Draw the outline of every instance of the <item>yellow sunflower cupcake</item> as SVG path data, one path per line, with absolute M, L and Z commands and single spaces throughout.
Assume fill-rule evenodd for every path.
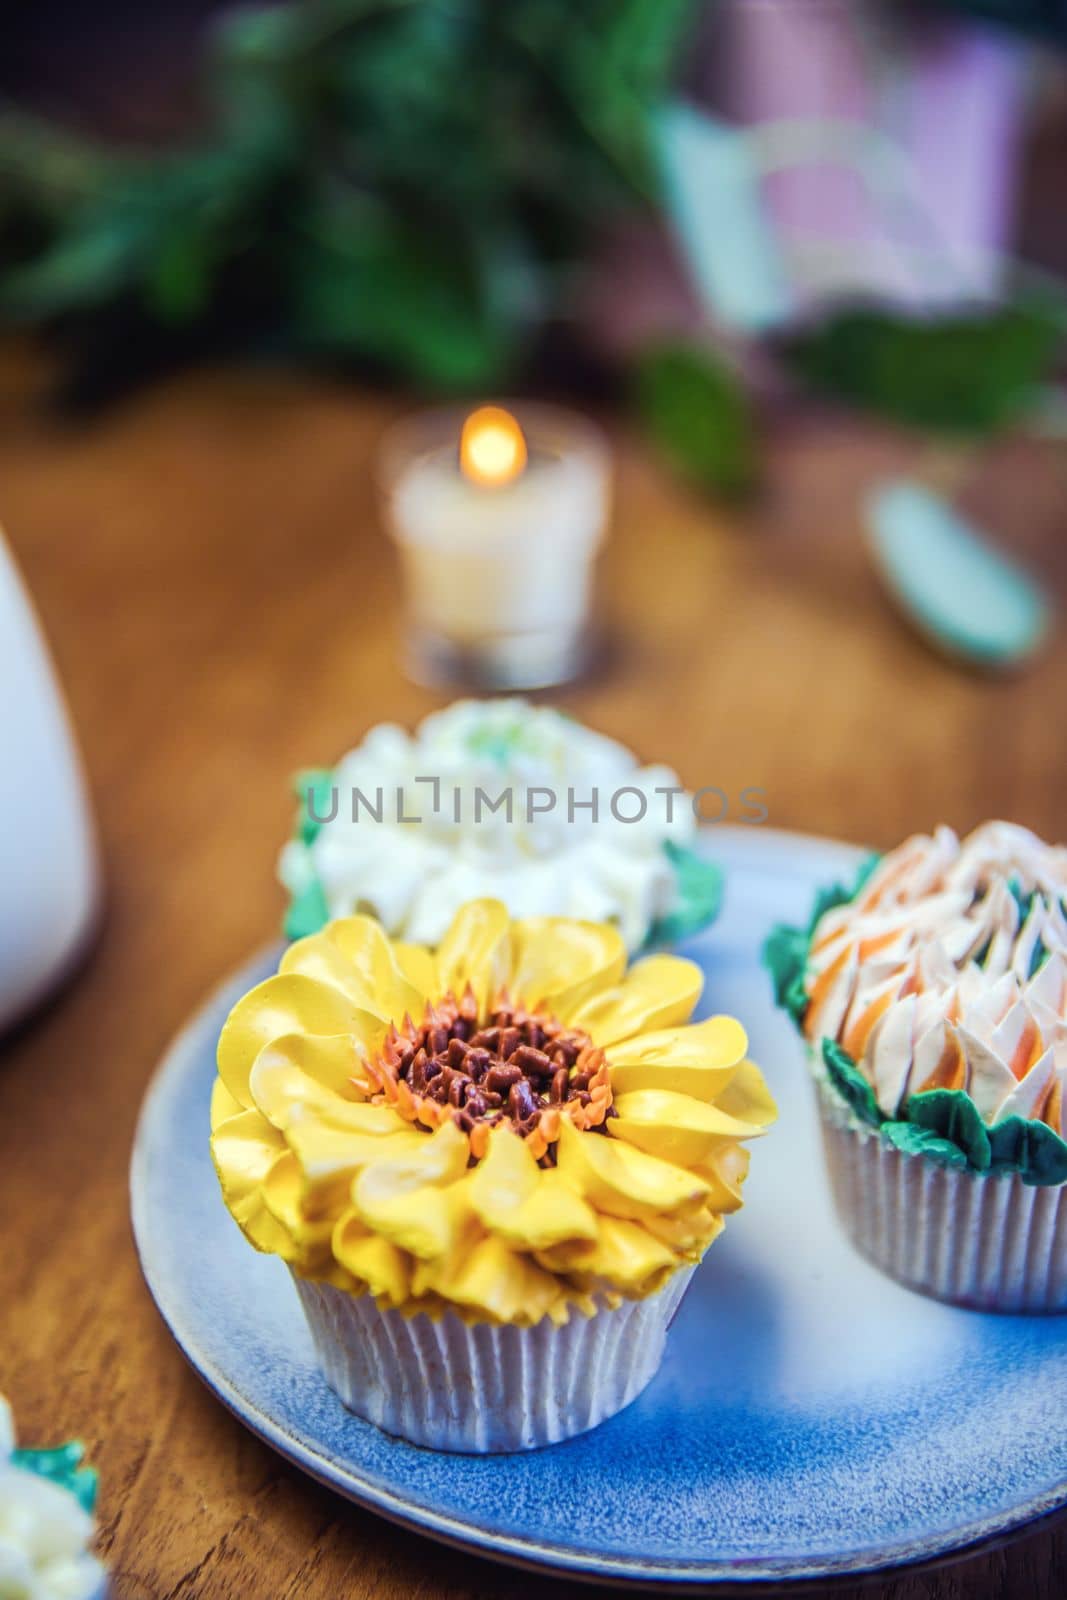
M 749 1157 L 742 1142 L 763 1133 L 776 1111 L 739 1023 L 726 1015 L 689 1023 L 703 984 L 699 968 L 683 958 L 654 954 L 626 970 L 626 949 L 617 928 L 549 916 L 513 921 L 499 901 L 464 904 L 437 949 L 390 941 L 377 921 L 360 915 L 336 921 L 286 950 L 278 972 L 238 1001 L 221 1033 L 212 1110 L 212 1150 L 226 1204 L 254 1247 L 281 1256 L 294 1276 L 325 1376 L 347 1406 L 392 1433 L 433 1448 L 503 1452 L 547 1444 L 591 1428 L 633 1400 L 659 1368 L 667 1327 L 696 1265 L 740 1200 Z

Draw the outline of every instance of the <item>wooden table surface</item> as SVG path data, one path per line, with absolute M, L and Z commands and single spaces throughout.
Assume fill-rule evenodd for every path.
M 27 1443 L 82 1435 L 102 1473 L 101 1544 L 121 1600 L 336 1597 L 561 1595 L 565 1586 L 448 1551 L 341 1502 L 255 1441 L 203 1388 L 171 1343 L 142 1283 L 130 1237 L 125 1172 L 140 1099 L 165 1042 L 211 985 L 277 929 L 282 900 L 272 876 L 275 853 L 290 824 L 289 771 L 336 756 L 384 717 L 409 723 L 443 701 L 399 676 L 397 576 L 377 522 L 371 478 L 376 442 L 397 401 L 324 383 L 253 373 L 195 374 L 176 379 L 90 424 L 58 424 L 27 405 L 22 361 L 0 362 L 0 513 L 47 628 L 80 734 L 102 834 L 109 897 L 102 936 L 89 964 L 60 1000 L 0 1046 L 0 1388 L 12 1395 Z M 742 517 L 727 516 L 681 489 L 619 428 L 618 514 L 602 566 L 601 602 L 613 645 L 598 673 L 555 697 L 566 708 L 697 783 L 766 789 L 770 823 L 884 846 L 942 819 L 964 830 L 989 814 L 1009 816 L 1056 837 L 1067 837 L 1067 629 L 1034 668 L 1011 682 L 968 677 L 926 651 L 885 606 L 861 554 L 857 505 L 862 486 L 909 461 L 910 446 L 859 424 L 807 417 L 777 422 L 764 501 Z M 1064 462 L 1054 446 L 1009 443 L 986 459 L 967 496 L 1006 543 L 1026 552 L 1064 594 Z M 1067 1538 L 1062 1522 L 928 1573 L 885 1574 L 862 1591 L 889 1600 L 1064 1594 Z

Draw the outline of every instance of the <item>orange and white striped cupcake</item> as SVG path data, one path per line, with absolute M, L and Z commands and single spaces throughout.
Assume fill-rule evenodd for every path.
M 909 1287 L 958 1303 L 1002 1310 L 1067 1310 L 1067 915 L 1067 852 L 1012 824 L 990 821 L 961 842 L 948 827 L 910 839 L 878 862 L 851 896 L 835 895 L 806 931 L 777 929 L 766 949 L 781 1000 L 792 1012 L 809 1044 L 834 1195 L 842 1220 L 861 1251 Z

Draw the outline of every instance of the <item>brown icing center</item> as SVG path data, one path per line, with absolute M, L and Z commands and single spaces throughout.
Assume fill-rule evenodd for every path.
M 480 1016 L 474 994 L 469 989 L 459 1001 L 450 993 L 434 1006 L 428 1005 L 422 1021 L 392 1026 L 378 1056 L 367 1066 L 376 1098 L 391 1102 L 406 1120 L 434 1129 L 450 1116 L 468 1136 L 475 1160 L 484 1155 L 491 1127 L 506 1120 L 527 1141 L 536 1159 L 552 1161 L 561 1119 L 565 1116 L 579 1128 L 600 1128 L 611 1111 L 611 1091 L 606 1058 L 583 1030 L 565 1025 L 550 1013 L 516 1004 L 502 995 Z

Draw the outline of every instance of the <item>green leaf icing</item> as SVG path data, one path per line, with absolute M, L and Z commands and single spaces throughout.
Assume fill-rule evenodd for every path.
M 822 1052 L 830 1083 L 857 1115 L 865 1122 L 878 1128 L 889 1142 L 905 1153 L 924 1155 L 941 1165 L 968 1169 L 979 1174 L 1017 1172 L 1024 1183 L 1033 1186 L 1057 1186 L 1067 1181 L 1067 1142 L 1044 1123 L 1014 1116 L 989 1129 L 966 1091 L 937 1089 L 910 1095 L 899 1119 L 885 1117 L 878 1106 L 871 1088 L 851 1057 L 834 1040 L 822 1040 Z
M 675 900 L 671 910 L 652 926 L 646 944 L 675 943 L 698 932 L 716 918 L 720 909 L 723 890 L 723 873 L 720 866 L 695 852 L 669 840 L 664 842 L 664 849 L 675 873 L 676 885 Z
M 809 1001 L 803 984 L 809 941 L 808 932 L 780 923 L 772 930 L 763 947 L 763 960 L 771 976 L 777 1005 L 786 1010 L 799 1029 Z
M 294 834 L 295 843 L 304 847 L 303 853 L 306 882 L 301 872 L 302 887 L 294 889 L 283 922 L 284 936 L 289 940 L 296 940 L 318 932 L 329 920 L 329 910 L 324 890 L 315 873 L 310 847 L 334 808 L 334 774 L 332 769 L 311 768 L 299 772 L 293 780 L 293 789 L 299 802 Z
M 502 767 L 508 764 L 528 743 L 530 732 L 524 713 L 518 713 L 510 721 L 505 723 L 495 720 L 473 728 L 467 737 L 467 748 L 473 756 L 485 758 Z
M 990 1141 L 988 1131 L 971 1096 L 963 1090 L 934 1089 L 910 1095 L 904 1107 L 904 1122 L 933 1132 L 957 1146 L 970 1166 L 980 1172 L 987 1171 L 991 1161 Z
M 786 924 L 776 924 L 763 945 L 763 961 L 772 978 L 776 1003 L 789 1013 L 797 1027 L 801 1026 L 808 1004 L 804 981 L 810 945 L 816 926 L 826 912 L 855 898 L 865 885 L 881 858 L 876 852 L 862 863 L 851 887 L 837 883 L 820 889 L 816 894 L 811 914 L 805 927 L 800 928 Z
M 48 1449 L 15 1449 L 11 1455 L 12 1464 L 51 1482 L 74 1495 L 85 1511 L 91 1513 L 95 1506 L 98 1483 L 96 1468 L 80 1466 L 84 1453 L 84 1445 L 79 1441 L 71 1441 L 63 1445 Z
M 286 912 L 283 929 L 286 938 L 293 941 L 309 936 L 320 931 L 330 919 L 329 908 L 321 884 L 315 878 L 301 894 L 294 895 Z
M 880 1127 L 885 1120 L 875 1098 L 873 1090 L 848 1054 L 834 1040 L 822 1039 L 822 1054 L 830 1081 L 836 1090 L 862 1120 L 875 1127 Z
M 921 1155 L 941 1166 L 962 1169 L 967 1167 L 967 1156 L 953 1141 L 941 1137 L 925 1127 L 902 1121 L 888 1121 L 882 1125 L 882 1136 L 896 1148 L 910 1155 Z
M 1019 915 L 1019 927 L 1022 928 L 1030 917 L 1038 893 L 1036 889 L 1024 892 L 1017 878 L 1013 878 L 1008 881 L 1008 887 L 1018 907 Z M 1032 951 L 1027 976 L 1031 980 L 1049 958 L 1051 953 L 1039 935 Z
M 307 769 L 297 774 L 293 785 L 300 803 L 296 835 L 306 846 L 312 844 L 333 809 L 333 795 L 334 775 L 331 769 Z
M 1019 927 L 1023 925 L 1030 914 L 1035 896 L 1036 890 L 1024 892 L 1019 881 L 1015 876 L 1008 880 L 1007 886 L 1016 902 L 1019 913 Z
M 1057 1186 L 1067 1181 L 1067 1142 L 1044 1123 L 1011 1115 L 988 1131 L 991 1150 L 991 1170 L 995 1172 L 1018 1172 L 1023 1182 L 1031 1186 Z

